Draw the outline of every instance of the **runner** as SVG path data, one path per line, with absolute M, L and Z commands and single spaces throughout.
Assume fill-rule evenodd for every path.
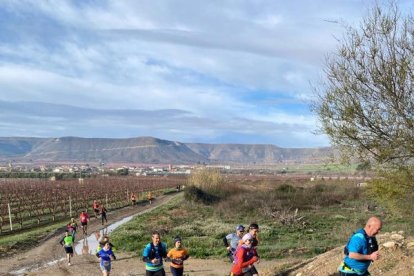
M 107 215 L 106 217 L 107 209 L 103 206 L 105 205 L 101 205 L 100 210 L 101 219 L 102 221 L 102 225 L 104 225 L 104 219 L 106 224 L 107 222 Z
M 253 250 L 254 248 L 255 255 L 257 258 L 256 264 L 258 264 L 260 261 L 259 256 L 257 251 L 257 247 L 259 243 L 259 239 L 258 234 L 260 231 L 259 232 L 259 227 L 257 223 L 251 223 L 249 226 L 249 232 L 252 236 L 253 237 L 252 246 Z M 251 270 L 253 276 L 259 276 L 259 274 L 255 266 L 253 264 Z
M 183 248 L 182 246 L 182 242 L 181 238 L 177 236 L 174 240 L 174 248 L 169 251 L 167 255 L 167 258 L 170 262 L 171 260 L 170 269 L 173 276 L 181 276 L 183 275 L 184 267 L 183 262 L 188 259 L 189 255 L 187 249 Z
M 165 276 L 165 271 L 163 267 L 163 258 L 167 258 L 167 245 L 160 240 L 160 235 L 156 230 L 152 234 L 152 242 L 147 244 L 143 251 L 143 260 L 146 264 L 146 276 Z
M 99 244 L 97 248 L 97 251 L 101 250 L 104 247 L 105 243 L 109 243 L 110 247 L 113 252 L 116 252 L 116 247 L 110 242 L 109 237 L 106 233 L 105 235 L 104 235 L 98 240 L 98 244 Z
M 254 275 L 252 271 L 254 267 L 253 264 L 258 261 L 257 252 L 256 254 L 255 250 L 252 245 L 254 238 L 252 234 L 248 233 L 243 236 L 242 241 L 243 244 L 238 246 L 235 253 L 234 258 L 234 262 L 231 271 L 231 276 L 249 276 Z
M 73 257 L 73 242 L 74 242 L 73 238 L 69 233 L 69 231 L 65 231 L 65 236 L 61 239 L 59 243 L 64 247 L 66 253 L 66 257 L 68 262 L 69 267 L 71 264 L 71 257 Z
M 131 198 L 132 206 L 136 205 L 136 201 L 137 199 L 135 193 L 132 192 L 131 194 Z
M 99 218 L 98 217 L 100 211 L 100 208 L 99 203 L 95 200 L 94 199 L 92 206 L 94 212 L 95 218 Z
M 81 227 L 83 231 L 83 234 L 86 235 L 87 235 L 87 226 L 89 219 L 89 215 L 87 214 L 87 210 L 83 211 L 82 211 L 80 215 L 80 219 Z
M 100 260 L 100 267 L 103 274 L 103 276 L 108 276 L 110 275 L 111 267 L 111 258 L 116 261 L 116 257 L 110 247 L 109 242 L 105 242 L 104 246 L 100 251 L 96 253 L 96 255 Z
M 259 227 L 257 223 L 251 223 L 249 226 L 249 231 L 248 233 L 252 235 L 252 240 L 253 238 L 252 244 L 252 248 L 253 248 L 256 255 L 255 255 L 258 259 L 256 262 L 257 265 L 260 262 L 258 253 L 257 252 L 257 248 L 259 241 L 258 235 L 259 229 Z M 253 276 L 258 276 L 259 274 L 255 266 L 252 266 L 252 267 L 251 271 Z M 241 245 L 245 242 L 241 241 L 240 240 L 239 245 Z
M 67 225 L 68 230 L 72 237 L 73 237 L 73 241 L 75 241 L 75 237 L 78 225 L 74 218 L 71 218 L 70 222 Z
M 149 204 L 152 204 L 153 196 L 152 197 L 152 192 L 151 191 L 147 193 L 147 198 L 149 202 Z
M 234 257 L 233 256 L 236 249 L 243 236 L 245 231 L 245 227 L 241 224 L 236 227 L 236 231 L 235 233 L 231 233 L 225 236 L 223 239 L 224 246 L 225 246 L 228 252 L 228 257 L 229 255 L 230 262 L 232 262 L 234 261 Z M 228 241 L 228 240 L 230 240 L 230 245 Z

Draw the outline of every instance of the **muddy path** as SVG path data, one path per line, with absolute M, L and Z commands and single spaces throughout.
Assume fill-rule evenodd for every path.
M 65 229 L 63 228 L 43 240 L 39 245 L 24 252 L 18 253 L 10 257 L 0 258 L 0 275 L 16 275 L 16 273 L 12 274 L 13 272 L 27 268 L 31 270 L 41 267 L 52 261 L 59 260 L 65 256 L 64 251 L 58 242 L 62 238 Z M 173 194 L 171 195 L 163 195 L 156 198 L 151 205 L 149 204 L 138 205 L 133 207 L 131 206 L 120 209 L 118 209 L 108 213 L 108 223 L 110 223 L 121 220 L 123 218 L 151 210 L 167 202 L 176 196 L 178 194 Z M 101 225 L 101 220 L 92 217 L 88 225 L 88 233 L 92 233 L 105 227 Z M 78 229 L 76 240 L 82 239 L 83 237 L 82 230 Z M 78 259 L 76 255 L 74 259 Z
M 99 268 L 99 262 L 95 255 L 89 254 L 78 255 L 75 253 L 72 259 L 72 265 L 68 266 L 63 248 L 58 243 L 63 235 L 64 228 L 53 235 L 44 240 L 39 246 L 32 248 L 25 252 L 19 253 L 11 257 L 0 259 L 0 275 L 48 275 L 52 276 L 61 275 L 102 275 Z M 229 275 L 231 264 L 226 259 L 222 260 L 214 259 L 194 259 L 190 258 L 186 263 L 185 268 L 185 275 Z M 134 254 L 129 253 L 117 252 L 117 260 L 113 262 L 111 275 L 121 275 L 132 276 L 145 275 L 145 264 L 141 261 L 140 249 Z M 140 215 L 168 202 L 178 194 L 159 196 L 150 206 L 149 204 L 127 207 L 108 213 L 108 221 L 112 223 L 133 215 Z M 256 265 L 261 275 L 273 275 L 272 271 L 276 268 L 292 262 L 292 260 L 263 261 Z M 91 218 L 88 228 L 88 235 L 105 228 L 101 225 L 100 219 Z M 84 238 L 79 230 L 75 241 L 79 241 Z M 167 275 L 172 275 L 169 271 L 169 263 L 164 265 Z

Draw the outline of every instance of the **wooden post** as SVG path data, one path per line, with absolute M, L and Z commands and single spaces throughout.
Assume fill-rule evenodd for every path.
M 69 196 L 69 207 L 70 211 L 69 209 L 70 217 L 71 219 L 72 217 L 72 209 L 71 196 Z
M 108 206 L 108 195 L 106 193 L 106 206 Z
M 13 231 L 12 220 L 11 216 L 11 212 L 10 203 L 8 203 L 8 210 L 9 216 L 10 226 L 10 230 Z

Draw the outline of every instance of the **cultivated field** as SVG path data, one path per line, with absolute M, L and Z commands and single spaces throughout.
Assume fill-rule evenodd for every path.
M 187 180 L 183 177 L 95 177 L 95 178 L 77 180 L 79 179 L 57 181 L 30 179 L 2 179 L 0 182 L 0 233 L 3 233 L 23 229 L 32 228 L 39 225 L 46 224 L 64 219 L 68 220 L 72 217 L 78 217 L 81 210 L 87 209 L 92 215 L 91 208 L 93 200 L 97 200 L 109 210 L 120 208 L 130 204 L 130 196 L 132 192 L 137 196 L 137 200 L 141 200 L 146 199 L 146 194 L 150 191 L 155 195 L 165 188 L 174 188 L 178 185 L 183 185 Z

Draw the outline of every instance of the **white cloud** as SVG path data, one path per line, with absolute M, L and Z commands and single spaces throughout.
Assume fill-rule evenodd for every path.
M 213 142 L 239 141 L 244 137 L 251 143 L 256 135 L 258 142 L 264 141 L 282 145 L 311 145 L 309 137 L 318 145 L 327 141 L 326 137 L 315 138 L 311 132 L 317 120 L 304 108 L 313 95 L 308 81 L 315 81 L 320 76 L 324 55 L 335 48 L 336 40 L 343 30 L 341 25 L 334 22 L 357 22 L 368 5 L 363 0 L 341 1 L 211 1 L 58 1 L 4 1 L 0 4 L 5 16 L 0 31 L 0 100 L 13 102 L 30 101 L 56 104 L 63 103 L 76 108 L 109 110 L 142 110 L 153 111 L 175 109 L 187 112 L 185 116 L 155 125 L 144 120 L 134 125 L 125 123 L 127 116 L 101 118 L 105 124 L 121 127 L 117 135 L 150 135 L 168 138 Z M 57 133 L 69 135 L 102 136 L 104 132 L 99 126 L 87 128 L 88 124 L 98 125 L 99 119 L 95 118 L 77 122 L 85 127 L 79 133 L 73 125 L 56 122 L 41 134 L 53 136 Z M 13 131 L 6 123 L 0 123 L 0 135 L 19 135 L 22 131 Z M 47 126 L 47 118 L 35 118 L 33 123 Z M 41 135 L 22 120 L 18 123 L 35 134 Z M 25 116 L 28 123 L 32 117 Z

